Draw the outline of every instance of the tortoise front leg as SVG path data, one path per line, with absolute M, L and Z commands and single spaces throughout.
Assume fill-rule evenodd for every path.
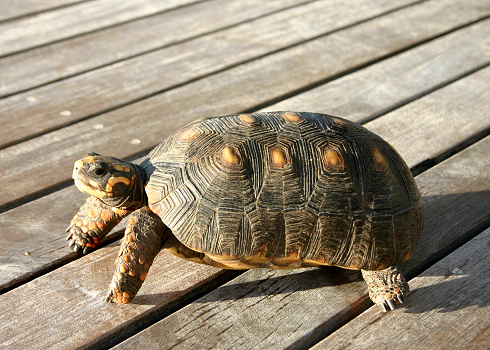
M 364 279 L 368 285 L 369 295 L 370 299 L 385 312 L 387 311 L 387 306 L 393 311 L 397 302 L 403 303 L 404 299 L 409 293 L 409 286 L 404 277 L 395 265 L 393 265 L 383 270 L 361 270 Z
M 69 246 L 73 248 L 75 252 L 82 250 L 85 255 L 98 244 L 123 218 L 129 214 L 129 211 L 116 208 L 112 208 L 108 206 L 95 197 L 89 197 L 79 211 L 73 218 L 67 230 L 69 233 L 66 239 L 69 240 Z
M 115 262 L 116 268 L 106 299 L 107 302 L 128 303 L 137 293 L 146 278 L 149 269 L 155 257 L 160 250 L 166 237 L 170 234 L 170 230 L 164 225 L 159 216 L 155 215 L 149 208 L 145 207 L 134 212 L 128 221 L 128 225 L 126 229 L 125 235 L 121 241 L 121 245 L 118 257 Z

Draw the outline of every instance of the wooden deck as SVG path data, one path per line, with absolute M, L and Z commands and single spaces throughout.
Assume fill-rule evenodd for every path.
M 487 290 L 490 283 L 490 0 L 391 0 L 317 1 L 295 0 L 151 0 L 131 1 L 109 0 L 20 0 L 0 4 L 0 201 L 0 348 L 17 349 L 131 348 L 136 349 L 390 349 L 448 349 L 457 348 L 488 349 L 490 345 L 490 301 Z M 197 118 L 258 110 L 295 110 L 332 114 L 356 121 L 382 136 L 400 152 L 413 171 L 426 203 L 426 225 L 414 256 L 402 266 L 413 291 L 398 310 L 384 314 L 372 306 L 359 272 L 330 268 L 277 271 L 259 269 L 242 272 L 227 271 L 181 260 L 162 250 L 137 297 L 128 305 L 105 304 L 104 297 L 111 278 L 123 226 L 104 240 L 104 246 L 87 256 L 71 252 L 65 240 L 65 228 L 86 197 L 71 184 L 72 163 L 91 150 L 135 161 L 178 128 Z

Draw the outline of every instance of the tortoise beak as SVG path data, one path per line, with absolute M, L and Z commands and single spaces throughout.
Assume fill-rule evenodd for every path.
M 74 167 L 72 174 L 72 178 L 75 180 L 77 180 L 79 178 L 79 174 L 82 169 L 83 169 L 83 164 L 84 166 L 83 160 L 77 160 L 79 161 L 75 162 Z

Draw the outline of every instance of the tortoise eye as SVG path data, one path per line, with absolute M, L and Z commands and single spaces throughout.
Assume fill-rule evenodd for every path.
M 98 176 L 101 176 L 105 174 L 106 172 L 103 168 L 99 167 L 97 169 L 96 167 L 93 171 L 94 174 Z

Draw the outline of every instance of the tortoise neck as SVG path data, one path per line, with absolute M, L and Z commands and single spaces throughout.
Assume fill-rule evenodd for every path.
M 135 180 L 132 192 L 125 202 L 123 206 L 124 206 L 129 210 L 135 210 L 143 207 L 148 205 L 148 201 L 145 189 L 146 176 L 144 171 L 139 165 L 135 164 L 130 164 L 134 168 L 135 174 Z

